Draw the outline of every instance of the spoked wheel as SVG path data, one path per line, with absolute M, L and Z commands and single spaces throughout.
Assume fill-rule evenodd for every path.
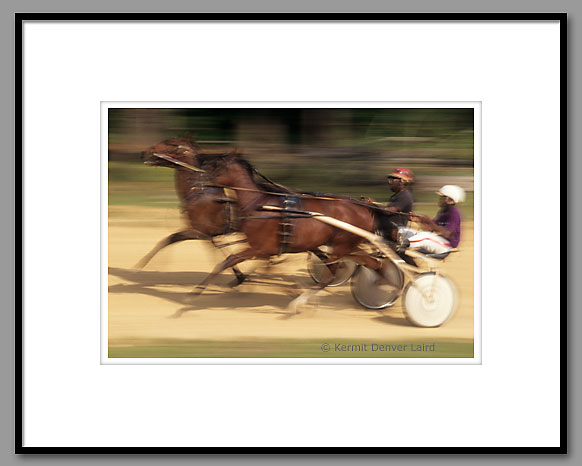
M 396 265 L 390 260 L 383 260 L 382 269 L 378 272 L 366 267 L 360 267 L 352 279 L 351 284 L 351 289 L 354 299 L 365 308 L 377 310 L 387 308 L 393 305 L 398 298 L 404 285 L 404 275 Z
M 457 291 L 451 280 L 441 275 L 438 275 L 433 272 L 427 272 L 419 275 L 412 281 L 408 285 L 403 295 L 404 311 L 407 318 L 412 324 L 422 327 L 438 327 L 448 321 L 453 315 L 457 305 Z
M 310 276 L 316 283 L 320 283 L 329 277 L 330 272 L 324 262 L 313 253 L 309 253 L 308 258 L 307 266 Z M 357 268 L 357 264 L 353 261 L 349 259 L 342 259 L 338 265 L 335 276 L 331 283 L 326 286 L 333 287 L 343 285 L 351 278 Z

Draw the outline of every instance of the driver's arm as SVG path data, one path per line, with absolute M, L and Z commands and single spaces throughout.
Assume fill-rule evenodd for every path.
M 424 229 L 436 233 L 444 238 L 449 239 L 452 234 L 452 232 L 445 228 L 437 224 L 429 217 L 425 215 L 415 215 L 412 219 L 422 225 Z

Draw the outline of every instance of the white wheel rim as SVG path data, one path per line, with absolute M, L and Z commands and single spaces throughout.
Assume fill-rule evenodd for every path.
M 415 279 L 413 283 L 408 287 L 404 301 L 405 311 L 407 317 L 413 324 L 424 327 L 434 327 L 442 325 L 451 317 L 455 310 L 457 301 L 456 291 L 451 281 L 442 276 L 433 274 L 422 274 Z M 427 299 L 428 296 L 433 299 Z

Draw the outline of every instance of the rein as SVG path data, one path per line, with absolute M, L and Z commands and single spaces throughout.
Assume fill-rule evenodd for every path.
M 290 189 L 285 186 L 282 185 L 273 181 L 261 173 L 253 167 L 252 169 L 253 173 L 257 174 L 259 176 L 272 185 L 282 189 L 287 192 L 291 194 L 296 194 Z
M 180 161 L 166 155 L 157 153 L 153 153 L 152 155 L 167 161 L 183 167 L 193 171 L 205 173 L 205 170 L 195 167 L 187 163 L 183 162 Z
M 255 192 L 268 195 L 278 196 L 282 196 L 286 197 L 291 196 L 307 199 L 338 201 L 347 201 L 357 205 L 369 208 L 373 210 L 380 211 L 389 214 L 397 215 L 412 216 L 413 214 L 402 212 L 392 212 L 388 211 L 383 207 L 354 199 L 352 198 L 344 198 L 332 197 L 318 196 L 293 192 L 285 193 L 279 193 L 259 190 L 259 189 L 235 187 L 217 184 L 209 184 L 205 187 L 228 188 L 237 191 L 242 191 Z
M 235 187 L 217 184 L 208 184 L 204 186 L 211 187 L 226 188 L 231 189 L 237 191 L 242 191 L 255 192 L 268 195 L 288 197 L 291 196 L 305 198 L 317 199 L 324 200 L 332 200 L 334 201 L 343 200 L 338 198 L 317 196 L 312 195 L 293 192 L 281 193 L 265 191 L 258 189 L 249 188 Z
M 279 193 L 259 190 L 259 189 L 237 187 L 215 184 L 206 184 L 198 187 L 231 189 L 235 191 L 240 191 L 255 192 L 268 195 L 288 197 L 289 195 L 301 198 L 322 200 L 337 201 L 343 200 L 351 202 L 355 204 L 375 210 L 387 213 L 383 207 L 349 198 L 345 199 L 334 197 L 318 196 L 293 192 Z M 197 172 L 206 173 L 205 170 L 195 167 L 187 163 L 179 161 L 164 154 L 154 153 L 153 155 L 157 157 L 185 168 Z M 287 190 L 289 189 L 284 186 L 274 182 L 253 168 L 253 172 L 261 177 L 270 184 L 283 189 Z M 396 214 L 401 215 L 410 216 L 411 214 L 400 212 Z M 192 195 L 193 191 L 187 195 Z

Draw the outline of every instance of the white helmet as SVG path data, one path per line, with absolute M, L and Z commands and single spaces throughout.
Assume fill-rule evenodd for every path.
M 448 197 L 453 200 L 455 204 L 465 201 L 465 191 L 461 187 L 454 185 L 445 185 L 436 193 L 439 195 Z

